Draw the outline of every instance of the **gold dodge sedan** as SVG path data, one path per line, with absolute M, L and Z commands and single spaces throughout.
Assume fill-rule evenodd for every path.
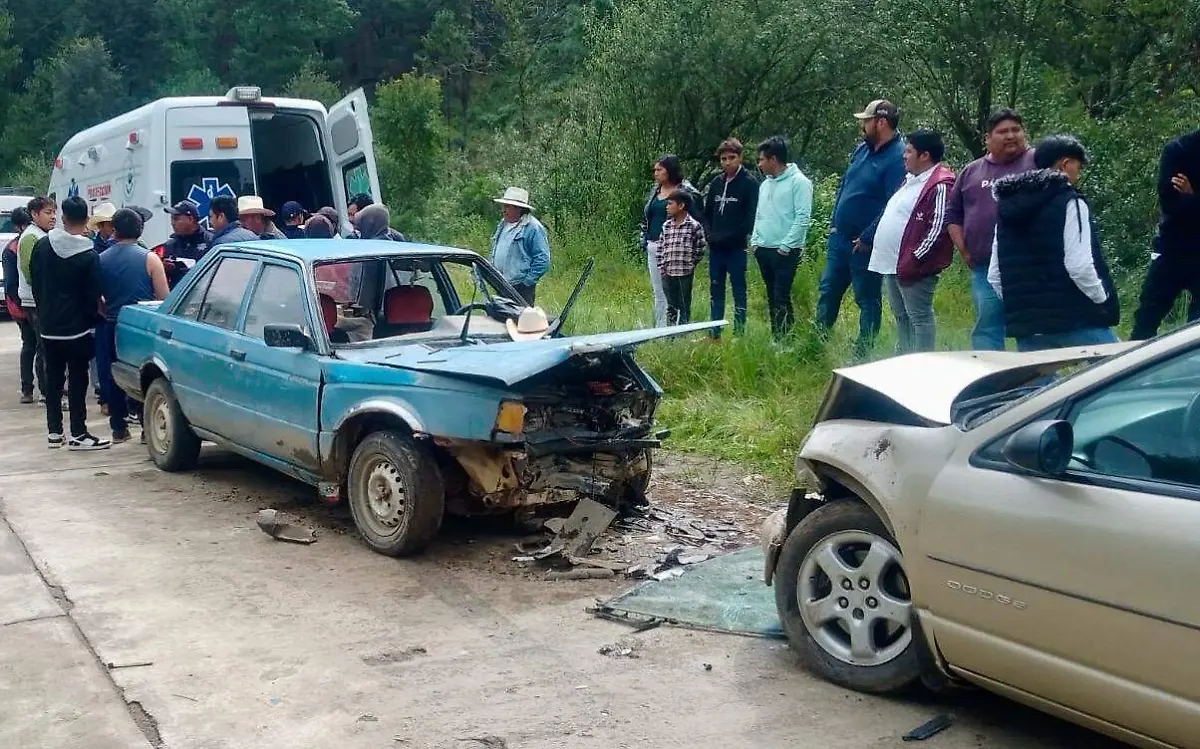
M 778 611 L 790 642 L 808 668 L 843 686 L 880 694 L 916 684 L 971 683 L 1143 747 L 1200 747 L 1200 384 L 1200 324 L 1140 345 L 1129 343 L 1029 353 L 979 352 L 913 354 L 837 371 L 796 463 L 802 489 L 763 527 L 766 583 L 774 584 Z

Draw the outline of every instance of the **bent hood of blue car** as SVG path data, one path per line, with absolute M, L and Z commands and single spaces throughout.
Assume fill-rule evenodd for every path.
M 629 350 L 645 342 L 681 336 L 722 326 L 723 320 L 670 327 L 563 338 L 489 343 L 469 343 L 453 347 L 439 347 L 417 344 L 338 349 L 337 356 L 343 359 L 448 376 L 467 378 L 512 386 L 557 366 L 576 356 Z

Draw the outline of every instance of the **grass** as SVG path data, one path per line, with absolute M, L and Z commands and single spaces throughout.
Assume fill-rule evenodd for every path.
M 828 342 L 822 340 L 811 324 L 824 254 L 812 251 L 799 268 L 792 293 L 799 324 L 783 348 L 771 345 L 763 285 L 753 261 L 749 270 L 749 319 L 746 334 L 736 338 L 728 328 L 719 343 L 709 342 L 703 334 L 644 345 L 638 349 L 637 359 L 662 386 L 666 394 L 659 411 L 659 424 L 672 430 L 670 448 L 739 463 L 744 469 L 784 481 L 790 477 L 797 448 L 810 427 L 833 368 L 848 364 L 857 330 L 857 309 L 848 293 L 839 321 Z M 596 267 L 567 324 L 569 333 L 591 333 L 651 326 L 651 296 L 646 268 L 617 243 L 597 236 L 552 237 L 552 270 L 538 287 L 538 303 L 553 314 L 562 308 L 588 257 L 596 258 Z M 939 349 L 966 349 L 973 317 L 967 274 L 958 264 L 944 274 L 936 295 Z M 698 269 L 692 308 L 693 321 L 708 319 L 709 303 L 706 262 Z M 452 244 L 486 251 L 491 227 L 480 225 L 455 238 Z M 874 357 L 890 356 L 895 344 L 894 325 L 885 303 L 884 324 Z

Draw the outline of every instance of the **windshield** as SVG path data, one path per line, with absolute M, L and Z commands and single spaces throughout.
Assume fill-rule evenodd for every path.
M 457 255 L 358 259 L 351 261 L 318 264 L 314 269 L 314 276 L 331 341 L 336 345 L 368 345 L 372 342 L 400 339 L 425 342 L 459 339 L 475 340 L 508 336 L 505 314 L 514 316 L 523 305 L 512 301 L 516 295 L 490 266 L 477 257 Z

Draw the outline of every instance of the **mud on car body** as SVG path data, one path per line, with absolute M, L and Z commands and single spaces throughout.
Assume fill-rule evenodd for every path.
M 649 481 L 651 453 L 664 433 L 654 428 L 654 412 L 663 391 L 632 357 L 639 343 L 707 329 L 715 324 L 562 338 L 563 314 L 551 322 L 544 338 L 514 341 L 504 316 L 518 293 L 483 259 L 468 250 L 380 241 L 292 240 L 228 245 L 209 253 L 163 301 L 123 309 L 118 321 L 115 378 L 124 390 L 144 402 L 148 450 L 160 469 L 181 471 L 195 464 L 204 438 L 313 485 L 328 501 L 348 500 L 358 529 L 372 549 L 394 555 L 417 552 L 436 534 L 444 513 L 527 512 L 588 497 L 611 504 L 640 498 Z

